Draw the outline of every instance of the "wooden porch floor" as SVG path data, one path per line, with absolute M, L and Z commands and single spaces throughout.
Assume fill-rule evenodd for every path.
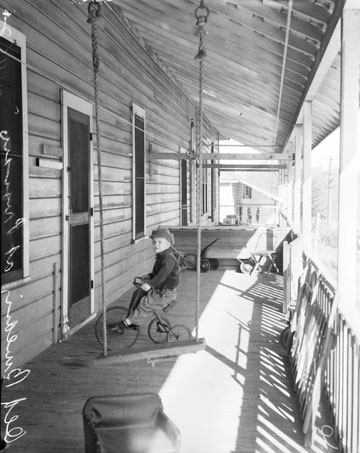
M 90 396 L 150 391 L 160 394 L 166 412 L 178 426 L 182 434 L 182 453 L 250 453 L 309 452 L 304 448 L 299 414 L 290 374 L 288 358 L 279 342 L 279 334 L 285 325 L 282 309 L 282 276 L 245 275 L 233 270 L 217 270 L 202 274 L 200 337 L 206 337 L 206 350 L 181 356 L 175 359 L 158 362 L 153 366 L 145 360 L 122 364 L 101 366 L 93 363 L 102 351 L 94 337 L 94 320 L 72 336 L 68 342 L 55 344 L 24 367 L 30 370 L 28 378 L 13 387 L 3 389 L 2 402 L 20 400 L 9 409 L 4 406 L 3 410 L 8 411 L 8 420 L 17 414 L 19 418 L 8 425 L 8 429 L 20 427 L 27 431 L 25 435 L 11 444 L 9 451 L 31 453 L 84 452 L 84 438 L 81 412 L 85 402 Z M 196 273 L 185 270 L 177 304 L 168 317 L 173 321 L 185 323 L 190 327 L 194 327 L 194 316 Z M 334 441 L 322 428 L 328 425 L 319 413 L 316 440 L 312 452 L 335 452 Z M 144 326 L 141 333 L 140 344 L 150 344 Z M 119 299 L 127 305 L 130 296 L 129 292 Z

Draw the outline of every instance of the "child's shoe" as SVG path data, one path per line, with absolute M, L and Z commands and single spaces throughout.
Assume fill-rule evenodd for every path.
M 118 327 L 119 331 L 123 332 L 124 330 L 129 329 L 135 330 L 139 330 L 139 326 L 134 324 L 127 325 L 124 321 L 120 321 L 118 324 Z

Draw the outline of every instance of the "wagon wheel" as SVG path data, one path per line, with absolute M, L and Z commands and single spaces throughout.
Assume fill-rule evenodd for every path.
M 183 258 L 187 269 L 194 270 L 196 269 L 196 263 L 197 259 L 195 254 L 189 253 L 190 254 L 186 254 Z
M 208 259 L 204 258 L 200 260 L 200 266 L 201 272 L 206 273 L 210 268 L 210 261 Z
M 214 258 L 208 258 L 208 259 L 210 263 L 210 268 L 213 270 L 217 270 L 219 266 L 219 262 L 218 259 Z
M 254 266 L 251 260 L 247 260 L 245 261 L 241 261 L 240 264 L 240 271 L 245 274 L 249 274 L 253 270 Z

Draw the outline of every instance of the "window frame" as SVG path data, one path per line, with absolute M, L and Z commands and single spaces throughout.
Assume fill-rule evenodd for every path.
M 145 153 L 146 145 L 146 121 L 145 110 L 137 105 L 133 103 L 132 106 L 132 208 L 131 206 L 132 214 L 132 244 L 146 237 L 146 151 Z M 136 133 L 135 135 L 136 129 L 135 122 L 137 116 L 142 119 L 144 124 L 143 135 L 143 178 L 144 182 L 143 195 L 143 232 L 136 232 L 136 226 L 137 216 L 136 209 L 137 199 L 136 178 L 138 177 L 136 174 Z
M 21 85 L 22 107 L 22 180 L 23 184 L 22 191 L 22 217 L 23 221 L 22 226 L 22 242 L 21 246 L 22 256 L 22 265 L 21 276 L 12 281 L 0 285 L 2 289 L 9 289 L 18 286 L 22 284 L 30 279 L 29 250 L 29 163 L 28 115 L 27 82 L 27 70 L 26 47 L 26 36 L 15 28 L 11 26 L 6 22 L 0 20 L 0 34 L 2 38 L 16 45 L 20 48 L 21 54 L 20 62 L 21 66 Z

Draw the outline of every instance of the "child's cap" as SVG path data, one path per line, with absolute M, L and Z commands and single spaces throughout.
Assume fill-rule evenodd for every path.
M 175 243 L 174 236 L 167 228 L 159 228 L 157 229 L 152 231 L 152 233 L 150 236 L 151 239 L 159 238 L 163 238 L 167 239 L 170 244 L 172 245 Z

